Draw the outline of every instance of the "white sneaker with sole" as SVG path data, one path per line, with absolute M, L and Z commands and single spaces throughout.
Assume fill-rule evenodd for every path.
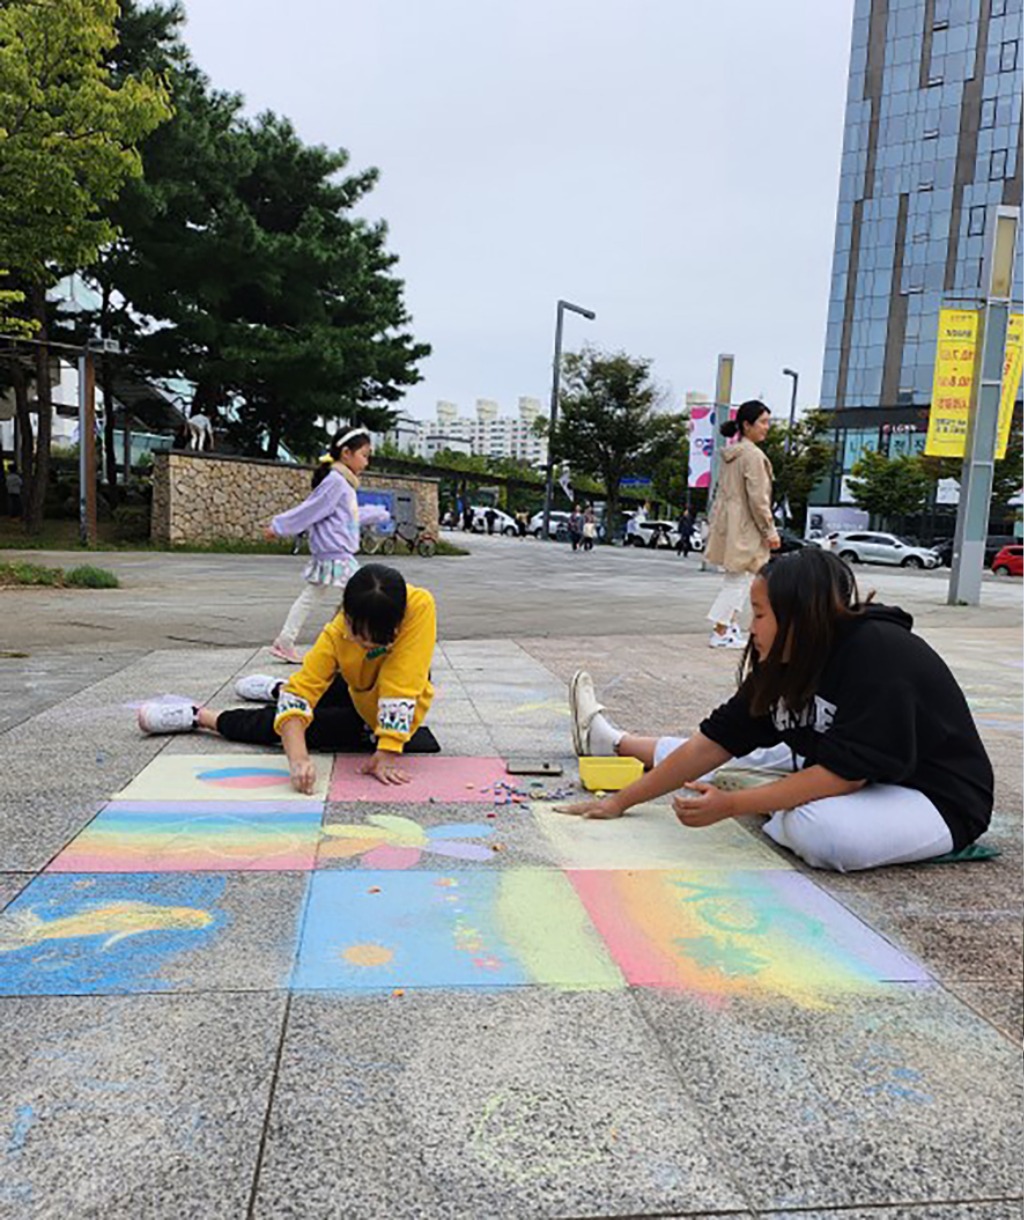
M 746 649 L 749 636 L 734 624 L 727 633 L 727 640 L 726 647 L 733 649 Z
M 237 679 L 235 683 L 236 694 L 241 698 L 249 701 L 269 703 L 276 703 L 282 679 L 262 674 L 250 674 Z
M 569 686 L 570 721 L 573 744 L 577 756 L 587 755 L 588 750 L 589 726 L 594 717 L 605 709 L 597 700 L 592 678 L 586 671 L 581 670 L 574 673 Z
M 138 710 L 138 725 L 143 732 L 151 735 L 190 732 L 196 728 L 195 706 L 187 702 L 176 703 L 157 701 L 144 703 Z

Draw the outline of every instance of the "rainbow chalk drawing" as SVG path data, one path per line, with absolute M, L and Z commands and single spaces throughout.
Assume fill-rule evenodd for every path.
M 684 828 L 668 806 L 645 804 L 632 808 L 626 816 L 612 820 L 587 820 L 559 813 L 553 803 L 532 802 L 531 815 L 548 843 L 554 863 L 570 869 L 669 869 L 683 867 L 690 869 L 737 870 L 786 869 L 785 860 L 732 819 L 699 830 Z
M 48 872 L 128 873 L 135 872 L 187 872 L 253 870 L 306 870 L 313 869 L 322 813 L 320 802 L 257 802 L 245 809 L 221 802 L 112 802 L 49 865 Z
M 320 871 L 311 876 L 307 914 L 293 986 L 297 990 L 361 991 L 400 988 L 498 988 L 536 983 L 566 990 L 620 989 L 624 980 L 593 929 L 571 886 L 560 871 L 518 868 L 504 872 L 464 871 L 457 874 L 427 872 Z
M 322 829 L 322 840 L 317 857 L 318 865 L 330 860 L 360 857 L 363 868 L 396 870 L 412 867 L 419 863 L 424 853 L 474 861 L 491 861 L 495 858 L 492 848 L 464 840 L 490 837 L 494 827 L 478 823 L 448 824 L 425 828 L 405 816 L 380 814 L 368 816 L 364 824 L 327 824 Z
M 318 778 L 313 793 L 305 796 L 292 789 L 287 761 L 281 752 L 263 754 L 193 755 L 159 755 L 114 798 L 121 802 L 159 801 L 190 802 L 229 801 L 258 802 L 265 801 L 310 803 L 311 798 L 324 801 L 332 760 L 331 756 L 313 756 Z
M 845 996 L 871 993 L 887 982 L 930 982 L 929 975 L 805 877 L 794 871 L 602 871 L 578 870 L 567 874 L 629 983 L 689 992 L 702 996 L 710 1005 L 721 1006 L 738 996 L 786 1000 L 807 1008 L 828 1008 Z
M 361 774 L 358 769 L 366 760 L 357 756 L 340 755 L 336 761 L 328 798 L 333 802 L 350 803 L 355 802 L 378 803 L 384 800 L 389 804 L 427 803 L 431 800 L 446 803 L 493 803 L 493 784 L 508 777 L 503 759 L 488 757 L 447 757 L 439 755 L 414 755 L 401 758 L 401 766 L 410 777 L 410 783 L 385 787 L 374 777 Z
M 227 918 L 216 906 L 225 887 L 223 878 L 144 874 L 112 877 L 67 874 L 38 876 L 0 916 L 0 995 L 104 994 L 172 989 L 176 985 L 163 976 L 166 965 L 181 952 L 207 947 Z

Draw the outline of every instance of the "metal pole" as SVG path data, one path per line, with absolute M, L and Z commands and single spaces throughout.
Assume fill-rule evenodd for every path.
M 79 490 L 80 540 L 83 546 L 93 546 L 96 541 L 96 469 L 95 436 L 95 372 L 92 354 L 88 350 L 79 356 L 78 364 L 79 394 Z
M 974 366 L 980 373 L 973 378 L 947 604 L 952 605 L 979 605 L 992 490 L 1008 318 L 1009 314 L 1019 209 L 1000 205 L 992 210 L 986 244 L 985 300 L 980 311 Z
M 560 299 L 557 305 L 551 400 L 550 405 L 549 428 L 544 511 L 542 526 L 542 537 L 547 540 L 550 536 L 550 514 L 552 509 L 554 468 L 553 455 L 554 435 L 556 426 L 560 385 L 560 375 L 563 322 L 565 303 Z
M 708 509 L 709 513 L 717 485 L 720 452 L 723 444 L 723 439 L 720 432 L 720 426 L 727 418 L 732 395 L 732 384 L 734 365 L 734 356 L 730 354 L 719 354 L 718 361 L 712 435 L 713 442 L 710 479 L 708 499 Z
M 799 374 L 795 371 L 787 368 L 783 370 L 783 374 L 792 378 L 792 390 L 789 416 L 785 447 L 785 452 L 787 456 L 791 453 L 792 439 L 795 420 L 797 397 Z

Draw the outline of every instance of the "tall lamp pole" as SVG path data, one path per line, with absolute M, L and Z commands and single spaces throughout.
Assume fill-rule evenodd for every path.
M 553 453 L 553 444 L 558 410 L 560 381 L 563 320 L 565 311 L 573 312 L 593 322 L 597 313 L 561 299 L 557 301 L 557 308 L 550 416 L 544 509 L 542 528 L 542 534 L 545 539 L 550 538 L 550 515 L 552 507 L 554 470 Z
M 974 376 L 969 406 L 964 457 L 957 513 L 947 605 L 979 605 L 980 601 L 985 544 L 988 528 L 998 434 L 1003 369 L 1020 211 L 1016 206 L 998 205 L 990 211 L 982 279 L 985 295 L 979 314 Z
M 785 445 L 785 451 L 787 455 L 791 452 L 793 431 L 795 420 L 799 373 L 789 368 L 782 369 L 783 375 L 792 378 L 792 388 L 789 417 Z

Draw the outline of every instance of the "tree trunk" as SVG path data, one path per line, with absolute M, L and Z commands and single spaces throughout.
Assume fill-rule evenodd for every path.
M 28 381 L 24 367 L 19 358 L 12 360 L 11 371 L 12 383 L 15 394 L 15 407 L 18 424 L 17 433 L 18 452 L 16 456 L 19 471 L 22 477 L 21 514 L 23 522 L 27 520 L 27 507 L 29 493 L 34 481 L 34 468 L 33 435 L 28 404 Z
M 35 360 L 36 370 L 35 376 L 38 416 L 32 484 L 26 497 L 25 514 L 26 529 L 31 533 L 39 533 L 42 529 L 45 498 L 49 474 L 52 427 L 52 397 L 49 373 L 49 351 L 47 345 L 48 332 L 45 288 L 40 284 L 33 284 L 30 291 L 31 313 L 39 328 L 36 334 Z M 92 438 L 80 438 L 80 443 L 89 443 Z M 30 422 L 28 432 L 31 437 Z

